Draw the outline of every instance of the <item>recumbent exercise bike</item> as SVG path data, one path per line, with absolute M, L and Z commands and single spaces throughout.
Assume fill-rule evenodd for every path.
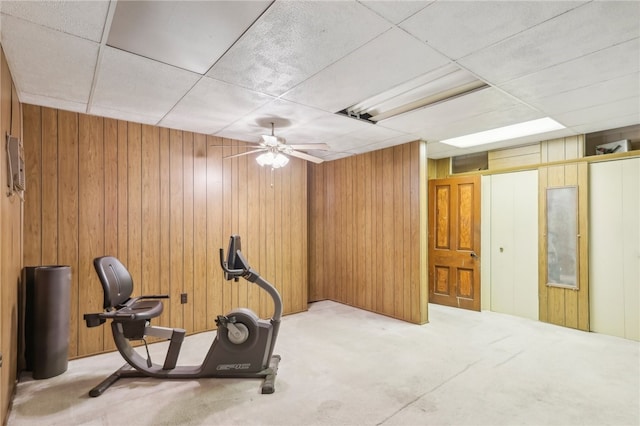
M 262 394 L 274 393 L 280 356 L 273 353 L 282 315 L 282 300 L 277 290 L 250 267 L 241 252 L 241 243 L 239 235 L 231 235 L 226 262 L 224 258 L 224 250 L 220 248 L 220 262 L 225 280 L 237 281 L 241 277 L 265 290 L 274 301 L 274 313 L 270 320 L 261 319 L 252 311 L 246 308 L 234 309 L 225 316 L 219 315 L 216 320 L 217 333 L 202 364 L 194 366 L 175 366 L 186 333 L 184 329 L 150 326 L 150 320 L 160 315 L 164 309 L 161 299 L 167 299 L 168 295 L 149 295 L 130 298 L 133 288 L 132 277 L 122 263 L 114 257 L 108 256 L 95 258 L 94 265 L 104 291 L 104 312 L 85 314 L 84 318 L 88 327 L 100 326 L 108 319 L 112 320 L 111 325 L 116 347 L 127 363 L 90 391 L 89 396 L 98 397 L 120 378 L 143 377 L 152 377 L 164 379 L 229 378 L 263 378 Z M 146 336 L 158 337 L 170 341 L 163 365 L 152 363 L 147 346 Z M 130 344 L 131 340 L 143 340 L 148 358 L 143 358 Z

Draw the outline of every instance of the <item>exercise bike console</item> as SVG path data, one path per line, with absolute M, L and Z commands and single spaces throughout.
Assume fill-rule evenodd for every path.
M 237 282 L 250 268 L 246 261 L 242 256 L 241 251 L 241 243 L 239 235 L 232 235 L 230 238 L 226 262 L 224 259 L 224 253 L 223 249 L 220 249 L 220 263 L 224 273 L 224 279 L 229 280 L 233 279 Z
M 88 327 L 99 326 L 109 319 L 117 349 L 128 363 L 89 392 L 90 396 L 98 396 L 119 379 L 125 377 L 153 377 L 165 379 L 179 379 L 220 377 L 247 378 L 264 378 L 262 393 L 273 393 L 280 356 L 273 354 L 282 314 L 282 301 L 277 289 L 251 268 L 241 252 L 241 244 L 239 235 L 231 235 L 226 261 L 223 249 L 220 249 L 220 261 L 225 279 L 237 281 L 242 278 L 258 286 L 269 294 L 274 302 L 274 313 L 269 320 L 261 319 L 250 309 L 238 307 L 225 315 L 219 315 L 216 320 L 218 331 L 202 364 L 194 366 L 176 366 L 177 360 L 186 331 L 182 329 L 151 326 L 150 321 L 162 313 L 163 305 L 160 299 L 169 297 L 165 295 L 142 296 L 131 299 L 133 284 L 131 276 L 125 267 L 116 258 L 108 256 L 94 259 L 94 266 L 104 289 L 104 312 L 85 314 L 84 318 Z M 163 365 L 153 363 L 147 349 L 146 336 L 159 337 L 170 341 Z M 143 340 L 146 351 L 146 359 L 132 347 L 130 340 Z

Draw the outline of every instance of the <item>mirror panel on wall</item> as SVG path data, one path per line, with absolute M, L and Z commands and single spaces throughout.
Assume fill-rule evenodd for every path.
M 578 289 L 577 273 L 578 269 L 578 238 L 577 215 L 578 197 L 577 186 L 569 186 L 565 187 L 555 187 L 547 188 L 546 218 L 547 222 L 547 285 L 552 286 Z

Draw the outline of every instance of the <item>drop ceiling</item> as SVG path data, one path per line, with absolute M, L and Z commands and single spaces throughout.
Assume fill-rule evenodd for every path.
M 140 1 L 1 1 L 1 41 L 21 102 L 254 142 L 276 122 L 276 133 L 291 143 L 327 143 L 332 150 L 312 153 L 330 160 L 421 139 L 427 141 L 429 157 L 438 158 L 631 125 L 640 123 L 640 1 L 269 1 Z M 416 79 L 448 69 L 459 69 L 486 84 L 481 89 L 373 123 L 335 113 Z M 550 116 L 567 129 L 473 148 L 459 149 L 440 143 L 444 139 Z

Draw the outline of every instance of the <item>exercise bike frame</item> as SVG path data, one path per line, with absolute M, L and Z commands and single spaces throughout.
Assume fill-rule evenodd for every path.
M 179 328 L 170 328 L 150 325 L 150 318 L 145 318 L 144 312 L 136 314 L 136 306 L 143 305 L 140 309 L 148 308 L 149 300 L 168 298 L 164 295 L 146 296 L 130 299 L 119 309 L 84 316 L 89 327 L 100 325 L 108 319 L 112 319 L 111 326 L 116 347 L 127 363 L 90 391 L 89 395 L 96 398 L 120 378 L 143 377 L 152 377 L 164 379 L 225 378 L 263 378 L 262 393 L 269 394 L 275 392 L 275 379 L 280 359 L 280 355 L 272 355 L 279 330 L 282 313 L 282 301 L 277 289 L 250 267 L 240 251 L 240 236 L 232 235 L 230 241 L 229 261 L 224 262 L 224 251 L 220 248 L 220 261 L 225 279 L 237 281 L 241 277 L 265 290 L 274 301 L 274 312 L 270 320 L 260 319 L 250 310 L 245 308 L 234 309 L 225 316 L 218 316 L 218 331 L 201 365 L 183 366 L 176 365 L 186 330 Z M 152 363 L 150 357 L 146 359 L 131 345 L 130 340 L 144 340 L 148 335 L 170 341 L 163 365 Z M 241 324 L 248 332 L 248 338 L 244 341 L 235 343 L 229 337 L 228 323 Z M 160 303 L 160 309 L 152 315 L 157 316 L 163 311 Z

